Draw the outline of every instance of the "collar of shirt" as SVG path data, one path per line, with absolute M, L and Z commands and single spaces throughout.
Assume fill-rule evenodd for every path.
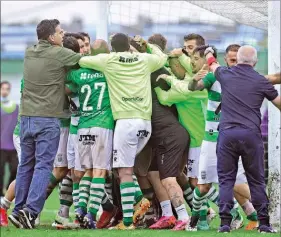
M 243 68 L 252 68 L 253 70 L 253 67 L 251 65 L 247 64 L 238 64 L 235 66 Z

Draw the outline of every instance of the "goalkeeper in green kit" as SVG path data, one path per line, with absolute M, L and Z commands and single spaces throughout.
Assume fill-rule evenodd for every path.
M 137 182 L 133 180 L 133 169 L 136 155 L 142 150 L 150 138 L 151 132 L 152 99 L 151 94 L 150 74 L 164 66 L 167 60 L 167 56 L 155 45 L 147 45 L 152 54 L 132 52 L 130 52 L 130 47 L 128 35 L 117 33 L 111 38 L 111 45 L 114 52 L 107 54 L 101 54 L 94 56 L 89 56 L 81 58 L 79 65 L 84 68 L 91 68 L 103 72 L 107 81 L 113 117 L 116 122 L 113 141 L 113 168 L 117 168 L 120 181 L 121 198 L 123 213 L 123 221 L 114 228 L 117 229 L 134 229 L 134 223 L 145 214 L 150 204 L 148 200 L 144 199 Z M 135 214 L 134 213 L 134 201 L 136 203 Z

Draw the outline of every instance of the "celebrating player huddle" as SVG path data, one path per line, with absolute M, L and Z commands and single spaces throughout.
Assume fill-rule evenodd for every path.
M 64 33 L 63 47 L 83 56 L 67 67 L 67 74 L 65 80 L 65 109 L 71 111 L 71 116 L 61 119 L 58 149 L 54 162 L 54 168 L 47 189 L 46 199 L 59 183 L 60 208 L 52 226 L 63 229 L 100 229 L 104 228 L 126 230 L 132 230 L 136 228 L 167 229 L 192 231 L 199 230 L 208 230 L 210 222 L 217 215 L 210 206 L 211 202 L 218 206 L 219 195 L 215 185 L 218 181 L 216 149 L 220 116 L 221 87 L 214 74 L 209 69 L 210 64 L 206 59 L 206 52 L 211 50 L 216 58 L 215 49 L 206 47 L 205 39 L 197 34 L 189 34 L 184 39 L 184 48 L 172 50 L 169 54 L 165 54 L 167 40 L 160 34 L 153 35 L 146 41 L 139 36 L 131 37 L 121 33 L 114 34 L 110 39 L 112 51 L 104 40 L 96 39 L 89 48 L 90 38 L 86 33 Z M 242 163 L 240 160 L 234 192 L 234 206 L 231 211 L 232 216 L 231 229 L 240 229 L 245 223 L 238 208 L 240 203 L 248 219 L 247 230 L 252 230 L 258 227 L 257 212 L 250 201 L 251 197 Z M 25 209 L 10 214 L 9 219 L 17 228 L 35 228 L 35 221 L 39 214 Z M 12 200 L 5 196 L 1 201 L 1 212 L 6 212 Z M 237 53 L 240 45 L 230 45 L 226 51 L 225 59 L 228 64 L 228 52 Z M 69 209 L 73 203 L 75 211 L 75 222 L 69 218 Z M 219 232 L 229 232 L 229 229 L 220 228 Z M 19 140 L 15 140 L 15 146 L 19 147 Z

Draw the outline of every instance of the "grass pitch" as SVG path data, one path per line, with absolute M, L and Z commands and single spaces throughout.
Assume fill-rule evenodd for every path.
M 32 230 L 18 229 L 11 224 L 7 227 L 1 227 L 1 237 L 63 237 L 67 236 L 72 237 L 93 237 L 91 236 L 100 237 L 119 237 L 123 236 L 128 237 L 142 237 L 147 236 L 152 237 L 156 236 L 167 237 L 205 236 L 211 237 L 222 236 L 222 233 L 217 233 L 217 229 L 219 225 L 219 217 L 212 221 L 211 225 L 211 229 L 208 231 L 186 232 L 187 231 L 175 232 L 168 230 L 163 230 L 159 231 L 151 230 L 141 230 L 125 231 L 103 230 L 86 230 L 82 229 L 78 230 L 58 230 L 54 229 L 51 225 L 54 220 L 56 214 L 59 207 L 58 193 L 55 189 L 53 193 L 50 197 L 45 204 L 45 206 L 41 215 L 41 225 L 37 228 Z M 253 237 L 261 234 L 256 231 L 246 231 L 243 229 L 231 232 L 229 235 L 233 237 Z M 71 209 L 71 216 L 74 217 L 74 211 L 75 210 Z M 279 233 L 273 236 L 280 236 L 280 233 Z M 217 211 L 216 207 L 213 208 Z

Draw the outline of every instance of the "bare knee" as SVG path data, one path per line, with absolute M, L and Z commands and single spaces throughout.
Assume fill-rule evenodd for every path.
M 208 193 L 211 187 L 211 184 L 198 184 L 198 186 L 197 186 L 201 194 L 204 195 Z
M 119 168 L 118 171 L 118 175 L 121 183 L 126 182 L 132 182 L 133 180 L 132 176 L 133 174 L 133 168 Z
M 53 174 L 56 178 L 57 180 L 61 180 L 67 175 L 68 171 L 69 171 L 67 167 L 55 167 L 53 170 Z
M 107 170 L 99 169 L 93 169 L 93 177 L 96 178 L 105 178 L 107 174 Z
M 178 185 L 177 181 L 175 177 L 168 177 L 170 178 L 166 178 L 162 180 L 161 181 L 162 185 L 164 186 L 167 191 L 169 190 L 167 189 L 171 189 L 169 188 L 175 185 L 175 184 Z
M 189 178 L 190 185 L 192 188 L 193 189 L 197 186 L 198 180 L 197 178 Z
M 80 171 L 74 170 L 72 173 L 72 178 L 74 183 L 79 183 L 83 176 L 84 176 L 85 172 L 84 171 Z

